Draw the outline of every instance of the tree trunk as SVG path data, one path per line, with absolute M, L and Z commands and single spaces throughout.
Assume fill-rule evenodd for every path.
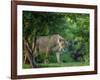
M 29 44 L 27 40 L 24 40 L 24 46 L 27 48 L 25 48 L 27 51 L 27 55 L 31 65 L 33 68 L 36 67 L 37 67 L 37 65 L 35 61 L 35 56 L 33 54 L 32 50 L 29 46 Z

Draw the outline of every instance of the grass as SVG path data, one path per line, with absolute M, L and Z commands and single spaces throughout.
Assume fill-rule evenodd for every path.
M 39 68 L 50 67 L 67 67 L 80 66 L 85 66 L 90 64 L 83 62 L 73 62 L 69 63 L 54 63 L 42 64 L 44 63 L 38 64 Z M 30 64 L 29 64 L 23 64 L 23 68 L 27 69 L 32 67 L 31 66 Z
M 38 63 L 38 67 L 40 68 L 44 68 L 47 67 L 45 68 L 52 67 L 67 67 L 80 66 L 85 66 L 89 65 L 89 61 L 90 63 L 89 58 L 88 56 L 85 57 L 85 61 L 78 61 L 80 62 L 73 61 L 73 59 L 69 56 L 71 55 L 66 53 L 62 55 L 61 54 L 61 59 L 62 63 L 57 63 L 57 61 L 54 54 L 53 53 L 49 59 L 49 62 L 51 63 L 46 64 L 42 63 Z M 26 69 L 31 68 L 31 65 L 29 64 L 23 64 L 23 68 Z

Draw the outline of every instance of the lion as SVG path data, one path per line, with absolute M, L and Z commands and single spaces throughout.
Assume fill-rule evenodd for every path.
M 65 44 L 65 39 L 58 34 L 53 34 L 55 35 L 47 36 L 41 36 L 37 37 L 35 51 L 34 49 L 33 56 L 36 57 L 41 54 L 44 54 L 45 55 L 44 60 L 44 62 L 45 64 L 49 62 L 48 60 L 50 52 L 53 51 L 56 55 L 56 57 L 57 63 L 61 63 L 61 59 L 60 58 L 61 52 L 64 48 Z M 34 47 L 34 40 L 32 44 L 32 50 Z M 25 59 L 28 58 L 26 54 L 25 56 Z M 25 62 L 27 60 L 24 60 L 24 64 Z

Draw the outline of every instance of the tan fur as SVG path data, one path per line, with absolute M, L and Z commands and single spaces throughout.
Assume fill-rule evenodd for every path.
M 64 39 L 58 34 L 54 34 L 56 35 L 48 36 L 41 36 L 37 38 L 35 51 L 34 51 L 33 55 L 36 57 L 37 56 L 41 53 L 44 53 L 45 55 L 44 63 L 48 63 L 48 59 L 50 51 L 54 51 L 56 55 L 57 62 L 60 63 L 61 62 L 60 59 L 60 52 L 64 47 Z M 25 49 L 24 56 L 24 64 L 26 61 L 27 58 L 31 63 L 31 60 L 30 59 L 26 48 L 23 49 Z M 34 43 L 33 41 L 32 48 L 33 50 L 34 47 Z
M 48 55 L 51 50 L 54 51 L 55 51 L 58 64 L 59 62 L 60 64 L 60 52 L 62 48 L 63 50 L 64 44 L 64 40 L 60 35 L 56 34 L 57 35 L 47 36 L 42 36 L 38 37 L 37 42 L 36 44 L 39 51 L 37 51 L 36 55 L 41 53 L 45 53 L 46 58 L 44 62 L 45 63 L 49 62 L 48 61 Z M 34 44 L 33 45 L 34 47 Z

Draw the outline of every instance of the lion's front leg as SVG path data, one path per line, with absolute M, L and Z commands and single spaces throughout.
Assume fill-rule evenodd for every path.
M 60 63 L 61 63 L 60 57 L 60 53 L 58 51 L 56 54 L 57 62 Z

